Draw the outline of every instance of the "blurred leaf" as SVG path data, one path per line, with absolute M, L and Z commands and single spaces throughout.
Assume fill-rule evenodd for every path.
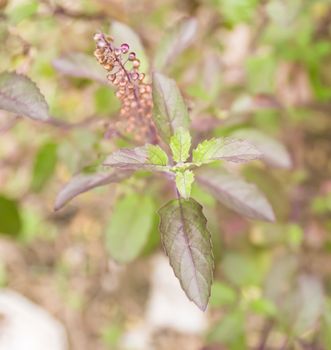
M 131 149 L 126 148 L 120 149 L 109 156 L 106 159 L 103 163 L 103 165 L 124 170 L 136 170 L 143 169 L 153 171 L 167 171 L 167 167 L 164 165 L 160 165 L 160 163 L 164 163 L 165 159 L 163 150 L 153 145 L 147 144 L 144 146 L 142 146 Z
M 20 211 L 17 202 L 2 195 L 0 195 L 0 233 L 12 235 L 17 235 L 20 233 L 22 224 L 21 220 Z
M 195 150 L 193 150 L 193 162 L 198 163 L 207 163 L 211 161 L 218 160 L 223 160 L 235 162 L 245 162 L 259 158 L 261 154 L 255 146 L 243 140 L 230 138 L 215 138 L 208 140 L 206 140 L 199 144 Z
M 114 38 L 114 42 L 116 46 L 120 46 L 121 44 L 126 43 L 130 46 L 130 51 L 136 52 L 136 56 L 141 62 L 140 68 L 142 72 L 148 72 L 148 59 L 141 41 L 139 36 L 130 27 L 123 23 L 117 21 L 113 21 L 110 28 L 110 32 Z
M 186 170 L 183 172 L 177 172 L 176 175 L 176 186 L 180 194 L 184 199 L 188 199 L 190 196 L 191 192 L 191 188 L 194 181 L 194 173 L 190 170 Z
M 41 191 L 47 183 L 49 179 L 53 176 L 56 166 L 58 158 L 57 155 L 57 144 L 52 142 L 48 142 L 43 144 L 39 150 L 36 156 L 33 169 L 31 185 L 31 189 L 36 192 Z
M 170 142 L 170 147 L 172 152 L 173 158 L 175 162 L 180 163 L 184 162 L 189 158 L 189 154 L 191 146 L 191 137 L 189 131 L 182 128 L 178 128 L 175 132 L 175 134 L 171 137 Z
M 255 184 L 259 189 L 268 199 L 274 211 L 278 221 L 281 220 L 287 220 L 289 215 L 291 211 L 291 204 L 289 201 L 287 190 L 284 180 L 279 177 L 275 176 L 270 170 L 262 167 L 258 167 L 251 165 L 253 166 L 248 166 L 243 169 L 243 174 L 245 177 L 246 181 Z
M 226 284 L 216 281 L 212 284 L 210 301 L 209 303 L 211 307 L 220 307 L 224 305 L 227 305 L 234 304 L 237 299 L 237 296 L 235 290 Z
M 36 84 L 27 77 L 16 73 L 4 72 L 0 74 L 0 109 L 1 109 L 37 120 L 43 121 L 47 121 L 51 119 L 49 115 L 48 106 L 43 95 L 41 93 Z
M 115 170 L 117 171 L 105 172 L 99 172 L 91 174 L 79 174 L 73 177 L 64 187 L 59 193 L 56 198 L 54 209 L 57 210 L 61 209 L 64 205 L 75 197 L 80 194 L 88 191 L 94 188 L 116 182 L 119 182 L 131 176 L 132 172 L 127 171 Z
M 123 328 L 116 324 L 113 324 L 106 327 L 102 330 L 102 339 L 105 344 L 110 347 L 117 346 L 123 333 Z
M 246 66 L 247 78 L 248 82 L 247 87 L 250 92 L 254 94 L 267 93 L 274 93 L 275 87 L 275 78 L 277 65 L 275 64 L 277 63 L 273 54 L 271 53 L 264 53 L 249 57 L 246 62 Z
M 258 0 L 215 0 L 215 2 L 218 6 L 220 12 L 228 24 L 235 25 L 241 22 L 245 22 L 251 19 L 257 6 L 259 2 Z
M 170 140 L 171 136 L 175 134 L 176 130 L 182 127 L 187 130 L 189 126 L 189 117 L 187 108 L 175 81 L 159 73 L 153 73 L 153 100 L 154 104 L 153 117 L 155 123 L 161 136 L 167 144 Z
M 207 206 L 210 207 L 214 207 L 216 203 L 216 199 L 209 193 L 204 190 L 199 186 L 195 183 L 194 183 L 192 187 L 192 197 L 194 198 L 199 202 L 205 207 Z
M 110 87 L 111 86 L 100 86 L 96 91 L 94 95 L 96 113 L 109 116 L 113 113 L 118 111 L 120 107 L 120 103 L 114 92 Z
M 264 262 L 258 260 L 256 256 L 250 255 L 244 253 L 228 252 L 224 257 L 222 264 L 222 269 L 227 279 L 236 285 L 240 287 L 254 285 L 258 285 L 262 282 L 265 271 Z
M 223 169 L 204 169 L 198 173 L 196 177 L 198 182 L 202 188 L 211 193 L 216 198 L 226 206 L 243 215 L 253 219 L 257 219 L 269 221 L 274 221 L 275 219 L 273 211 L 265 196 L 261 193 L 255 185 L 247 183 L 242 179 L 236 175 L 228 173 Z
M 286 149 L 281 143 L 267 135 L 260 132 L 260 131 L 253 129 L 242 129 L 237 131 L 232 134 L 233 136 L 242 138 L 247 140 L 256 146 L 258 150 L 262 153 L 262 159 L 267 163 L 273 166 L 289 169 L 292 165 L 291 157 L 289 153 Z
M 161 219 L 160 226 L 161 237 L 164 248 L 169 258 L 173 270 L 188 298 L 196 304 L 203 312 L 207 307 L 213 276 L 213 258 L 209 232 L 206 227 L 207 221 L 202 212 L 202 206 L 193 199 L 185 200 L 172 200 L 159 210 Z
M 287 241 L 291 247 L 295 248 L 300 246 L 303 241 L 304 235 L 303 229 L 297 224 L 293 224 L 295 223 L 288 225 L 286 234 L 287 238 Z
M 298 293 L 292 296 L 294 299 L 299 301 L 299 306 L 298 311 L 295 322 L 293 325 L 294 332 L 298 335 L 301 335 L 307 331 L 315 327 L 321 316 L 324 309 L 324 295 L 322 283 L 315 276 L 309 275 L 302 275 L 299 280 Z
M 257 314 L 264 315 L 262 316 L 272 317 L 276 315 L 277 313 L 277 308 L 273 302 L 267 299 L 263 298 L 257 298 L 259 299 L 251 300 L 249 306 L 251 311 Z
M 154 202 L 150 196 L 145 196 L 137 194 L 130 194 L 118 201 L 115 206 L 106 232 L 107 247 L 110 254 L 115 260 L 121 263 L 127 263 L 132 261 L 139 256 L 145 245 L 152 227 L 154 218 L 155 206 Z
M 167 34 L 162 39 L 159 44 L 156 50 L 154 58 L 154 69 L 161 71 L 166 70 L 169 66 L 187 47 L 191 45 L 195 37 L 197 32 L 198 26 L 197 20 L 193 18 L 189 18 L 182 21 L 174 28 Z
M 34 15 L 38 10 L 39 2 L 35 0 L 29 0 L 11 8 L 6 11 L 8 13 L 10 21 L 11 21 L 16 24 Z
M 53 60 L 53 65 L 55 69 L 64 74 L 73 77 L 90 79 L 106 84 L 108 83 L 106 76 L 106 71 L 98 64 L 94 58 L 89 55 L 83 53 L 73 52 L 66 55 Z
M 234 345 L 229 349 L 246 349 L 245 338 L 245 321 L 243 313 L 240 311 L 236 311 L 224 316 L 216 325 L 211 331 L 208 336 L 209 341 L 216 342 L 225 345 Z
M 148 238 L 144 247 L 142 251 L 141 256 L 147 256 L 153 253 L 160 245 L 159 221 L 159 215 L 155 212 L 153 216 L 153 224 Z
M 325 308 L 323 314 L 323 316 L 321 328 L 321 335 L 325 349 L 331 349 L 331 331 L 330 333 L 331 325 L 331 307 L 330 300 L 327 300 L 325 304 Z
M 288 292 L 293 289 L 294 277 L 298 271 L 298 258 L 295 256 L 282 253 L 274 256 L 272 264 L 270 268 L 266 277 L 265 286 L 265 291 L 266 297 L 275 303 L 279 307 L 283 302 Z
M 4 288 L 7 284 L 8 280 L 8 273 L 6 267 L 6 266 L 1 260 L 0 263 L 0 288 Z

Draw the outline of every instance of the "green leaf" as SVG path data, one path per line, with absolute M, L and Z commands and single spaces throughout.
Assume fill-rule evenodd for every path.
M 174 161 L 178 163 L 184 162 L 189 158 L 189 154 L 191 146 L 191 136 L 188 130 L 186 130 L 180 127 L 171 138 L 170 141 L 170 146 L 172 153 Z
M 156 145 L 148 145 L 148 159 L 151 164 L 159 165 L 163 166 L 167 166 L 168 164 L 168 157 L 167 155 L 160 146 Z
M 277 308 L 273 302 L 265 298 L 259 298 L 251 301 L 250 300 L 249 306 L 250 310 L 255 313 L 258 314 L 265 316 L 271 317 L 275 317 L 277 314 Z
M 154 202 L 150 196 L 145 196 L 137 194 L 130 194 L 118 201 L 115 206 L 110 221 L 109 225 L 106 231 L 107 247 L 110 254 L 117 261 L 123 263 L 128 263 L 138 257 L 145 245 L 153 225 L 155 206 Z
M 141 62 L 140 67 L 142 72 L 148 71 L 148 59 L 141 41 L 140 38 L 135 31 L 133 31 L 130 27 L 123 23 L 116 21 L 111 22 L 110 33 L 114 38 L 114 42 L 116 46 L 120 46 L 121 44 L 126 43 L 130 46 L 130 51 L 135 52 L 137 57 Z
M 197 20 L 193 18 L 189 18 L 182 21 L 168 33 L 162 39 L 156 50 L 154 62 L 154 69 L 161 71 L 168 68 L 168 67 L 193 41 L 196 35 L 197 31 Z
M 193 162 L 200 164 L 207 163 L 216 160 L 223 160 L 235 162 L 245 162 L 259 158 L 261 154 L 255 146 L 246 141 L 238 139 L 228 138 L 215 138 L 210 140 L 206 140 L 199 144 L 195 150 L 193 150 Z
M 95 110 L 96 114 L 106 116 L 107 118 L 114 113 L 118 112 L 120 108 L 120 102 L 109 85 L 107 86 L 101 86 L 96 90 L 94 94 Z
M 38 1 L 34 0 L 30 0 L 22 3 L 14 7 L 7 11 L 9 16 L 10 21 L 14 22 L 16 24 L 27 18 L 28 18 L 34 15 L 38 10 L 38 5 L 39 7 Z
M 224 256 L 222 263 L 222 269 L 225 276 L 231 283 L 241 288 L 245 286 L 260 285 L 262 282 L 265 273 L 263 263 L 265 262 L 258 259 L 259 257 L 251 254 L 243 253 L 231 252 L 227 252 Z
M 216 281 L 218 282 L 214 282 L 211 289 L 210 306 L 216 307 L 220 307 L 224 305 L 227 305 L 232 304 L 237 300 L 237 296 L 235 290 L 227 285 L 223 283 Z
M 231 25 L 235 25 L 241 22 L 249 21 L 252 17 L 257 6 L 259 2 L 258 0 L 214 0 L 218 4 L 219 10 L 224 18 L 225 22 Z
M 114 153 L 107 157 L 103 164 L 103 165 L 121 169 L 126 170 L 139 170 L 162 171 L 167 171 L 168 169 L 165 164 L 159 165 L 165 162 L 165 155 L 161 148 L 159 149 L 155 146 L 148 144 L 143 146 L 130 149 L 124 148 L 114 152 Z
M 247 349 L 247 345 L 245 341 L 245 321 L 244 312 L 236 310 L 229 314 L 224 315 L 220 321 L 214 326 L 208 336 L 209 341 L 229 345 L 231 345 L 230 349 Z
M 56 70 L 66 75 L 73 77 L 89 79 L 97 81 L 104 84 L 108 84 L 108 82 L 104 69 L 98 64 L 94 58 L 86 54 L 78 52 L 72 52 L 60 57 L 53 60 L 53 65 Z
M 0 109 L 1 109 L 37 120 L 42 121 L 47 121 L 51 119 L 48 110 L 48 106 L 43 95 L 41 93 L 36 85 L 26 76 L 15 73 L 4 72 L 0 74 Z
M 190 120 L 189 119 L 188 111 L 180 92 L 175 81 L 159 73 L 153 73 L 153 102 L 154 106 L 153 111 L 153 116 L 155 124 L 158 129 L 160 135 L 165 142 L 169 143 L 170 139 L 180 127 L 188 129 Z
M 57 196 L 55 201 L 54 210 L 58 210 L 65 206 L 67 203 L 78 195 L 85 192 L 97 187 L 107 185 L 107 184 L 119 182 L 131 176 L 132 172 L 131 171 L 115 170 L 117 171 L 105 172 L 99 172 L 91 174 L 79 174 L 73 177 L 64 187 Z
M 102 332 L 102 339 L 103 341 L 107 346 L 109 348 L 116 346 L 117 346 L 123 334 L 124 330 L 119 324 L 113 323 L 102 329 L 101 334 Z
M 289 301 L 293 305 L 296 301 L 298 304 L 297 313 L 295 321 L 292 325 L 295 333 L 299 336 L 303 335 L 306 332 L 316 327 L 323 313 L 325 305 L 325 297 L 322 283 L 316 276 L 310 275 L 301 275 L 298 284 L 298 289 L 296 293 L 292 295 Z
M 194 181 L 194 173 L 190 170 L 186 170 L 183 172 L 177 172 L 176 175 L 176 185 L 178 190 L 180 194 L 183 198 L 187 199 L 190 197 L 192 185 Z
M 4 196 L 0 195 L 0 233 L 4 234 L 15 235 L 19 234 L 21 230 L 22 224 L 19 208 L 17 202 Z
M 288 169 L 292 166 L 291 156 L 285 147 L 280 142 L 273 138 L 257 130 L 253 129 L 244 129 L 236 131 L 232 135 L 235 137 L 243 138 L 253 144 L 261 153 L 261 159 L 272 166 Z
M 331 347 L 331 335 L 330 331 L 331 327 L 331 308 L 330 299 L 326 299 L 325 303 L 322 322 L 321 327 L 321 336 L 325 349 L 330 349 Z
M 52 176 L 54 173 L 58 158 L 57 157 L 57 144 L 51 142 L 47 142 L 40 148 L 36 156 L 34 164 L 31 185 L 32 190 L 37 192 L 40 191 Z
M 249 184 L 236 175 L 228 173 L 223 169 L 202 169 L 196 177 L 198 182 L 204 189 L 212 194 L 218 200 L 231 209 L 241 214 L 253 219 L 257 219 L 269 221 L 274 221 L 275 217 L 271 206 L 266 198 L 258 189 L 254 184 Z
M 201 205 L 192 199 L 186 200 L 181 199 L 168 202 L 159 212 L 161 218 L 160 227 L 161 237 L 164 248 L 169 258 L 173 270 L 188 298 L 196 304 L 201 310 L 205 310 L 207 306 L 210 294 L 213 275 L 213 270 L 214 264 L 210 236 L 206 226 L 207 221 L 203 213 Z

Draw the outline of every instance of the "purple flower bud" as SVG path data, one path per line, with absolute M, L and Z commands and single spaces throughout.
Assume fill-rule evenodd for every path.
M 100 39 L 97 43 L 97 45 L 99 48 L 103 48 L 107 46 L 105 45 L 107 45 L 105 41 L 101 40 Z
M 133 80 L 137 80 L 139 78 L 139 74 L 137 72 L 133 72 L 132 74 L 131 72 L 131 77 Z
M 130 52 L 128 59 L 131 61 L 135 60 L 136 56 L 137 55 L 133 52 Z
M 93 38 L 96 42 L 103 39 L 103 35 L 100 33 L 96 33 Z
M 129 45 L 127 43 L 123 43 L 121 46 L 122 53 L 125 54 L 129 51 Z

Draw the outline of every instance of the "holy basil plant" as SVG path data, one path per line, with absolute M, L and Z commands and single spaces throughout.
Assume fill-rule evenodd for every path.
M 170 181 L 174 190 L 174 198 L 163 206 L 158 212 L 160 217 L 159 229 L 164 249 L 169 258 L 172 268 L 188 298 L 204 311 L 207 307 L 212 284 L 214 263 L 211 240 L 202 206 L 191 195 L 191 189 L 194 181 L 226 206 L 249 218 L 270 221 L 274 220 L 273 210 L 264 196 L 255 186 L 228 172 L 225 167 L 215 167 L 215 162 L 246 162 L 260 158 L 266 161 L 270 160 L 270 154 L 263 149 L 263 139 L 256 143 L 256 134 L 250 134 L 246 139 L 255 141 L 251 143 L 244 139 L 228 137 L 206 139 L 193 148 L 190 130 L 190 120 L 188 110 L 176 82 L 160 73 L 154 72 L 151 83 L 145 81 L 145 75 L 140 71 L 141 63 L 136 54 L 144 56 L 139 38 L 129 30 L 125 35 L 129 42 L 118 46 L 111 37 L 101 33 L 95 34 L 96 49 L 94 55 L 101 66 L 108 72 L 107 79 L 103 79 L 99 67 L 92 69 L 93 64 L 90 60 L 82 65 L 89 68 L 81 71 L 75 62 L 66 60 L 65 68 L 75 67 L 75 73 L 85 77 L 91 76 L 91 72 L 99 72 L 92 78 L 99 81 L 112 83 L 121 104 L 117 133 L 123 132 L 132 136 L 132 142 L 141 146 L 120 149 L 105 157 L 100 171 L 78 174 L 61 190 L 56 199 L 55 210 L 59 210 L 74 197 L 91 189 L 127 179 L 142 170 L 162 175 L 165 181 Z M 114 259 L 122 263 L 130 262 L 140 254 L 144 247 L 150 231 L 154 224 L 155 203 L 151 197 L 131 194 L 118 202 L 114 210 L 106 233 L 108 250 Z M 16 114 L 59 127 L 70 128 L 76 126 L 55 119 L 51 116 L 45 99 L 37 87 L 28 77 L 14 73 L 5 72 L 0 75 L 0 108 Z M 32 187 L 36 191 L 40 189 L 53 171 L 56 158 L 56 148 L 51 144 L 47 144 L 46 151 L 42 151 L 35 167 L 37 175 Z M 181 29 L 183 41 L 188 44 L 196 27 L 195 20 L 189 20 Z M 166 62 L 155 61 L 155 67 L 164 68 Z M 48 159 L 49 149 L 54 153 L 52 159 Z M 63 62 L 56 61 L 56 66 L 63 66 Z M 172 46 L 167 46 L 167 50 L 172 52 Z M 130 51 L 131 46 L 137 52 Z
M 174 272 L 188 298 L 204 311 L 207 307 L 213 278 L 214 261 L 210 235 L 202 206 L 191 195 L 192 184 L 196 181 L 200 187 L 211 194 L 220 202 L 231 209 L 249 218 L 270 221 L 274 221 L 274 213 L 266 198 L 253 184 L 249 184 L 236 175 L 229 173 L 224 166 L 215 168 L 215 162 L 222 161 L 240 163 L 261 158 L 261 152 L 251 143 L 241 139 L 229 137 L 204 140 L 193 148 L 189 129 L 190 123 L 189 113 L 179 89 L 174 81 L 160 73 L 154 73 L 151 85 L 141 83 L 139 88 L 146 90 L 151 86 L 151 103 L 147 94 L 143 95 L 145 100 L 144 105 L 147 112 L 150 105 L 152 118 L 149 123 L 153 142 L 137 147 L 119 149 L 105 158 L 100 171 L 76 175 L 60 192 L 56 199 L 55 210 L 61 209 L 65 204 L 78 195 L 96 187 L 119 182 L 133 176 L 135 172 L 142 170 L 163 175 L 165 180 L 174 183 L 174 198 L 163 206 L 158 212 L 160 219 L 159 229 L 163 246 Z M 133 194 L 133 198 L 122 200 L 113 214 L 108 233 L 110 252 L 116 260 L 125 263 L 137 257 L 143 247 L 153 223 L 152 215 L 154 210 L 154 203 L 147 197 L 141 200 Z M 37 87 L 29 78 L 15 73 L 2 73 L 0 77 L 0 108 L 30 118 L 55 125 L 57 122 L 49 115 L 47 103 Z M 131 230 L 131 223 L 122 216 L 129 215 L 140 230 Z M 116 241 L 117 232 L 126 233 L 126 237 Z M 121 250 L 123 255 L 117 254 Z
M 163 174 L 166 181 L 173 181 L 176 197 L 159 209 L 160 222 L 159 229 L 164 249 L 169 258 L 170 263 L 186 294 L 200 309 L 205 310 L 208 304 L 213 277 L 213 255 L 210 235 L 202 206 L 191 195 L 191 189 L 194 181 L 228 207 L 249 218 L 270 221 L 274 220 L 273 210 L 264 195 L 253 185 L 247 183 L 236 175 L 227 172 L 225 168 L 208 167 L 208 165 L 220 161 L 241 163 L 257 159 L 262 155 L 253 144 L 241 139 L 229 138 L 213 138 L 202 142 L 193 149 L 189 126 L 189 117 L 187 108 L 175 82 L 160 73 L 154 73 L 152 85 L 153 89 L 153 119 L 162 142 L 158 144 L 146 144 L 140 147 L 119 149 L 104 159 L 103 165 L 106 169 L 99 173 L 75 176 L 57 196 L 56 209 L 59 209 L 73 197 L 92 188 L 114 182 L 118 182 L 131 176 L 137 171 L 142 170 Z M 137 211 L 141 203 L 136 202 Z M 165 145 L 164 150 L 160 145 Z

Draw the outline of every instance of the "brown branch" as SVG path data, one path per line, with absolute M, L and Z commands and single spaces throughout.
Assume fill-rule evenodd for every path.
M 268 338 L 272 329 L 274 325 L 274 321 L 272 320 L 267 320 L 262 330 L 261 335 L 260 343 L 257 348 L 257 350 L 266 350 L 267 348 L 267 344 Z

